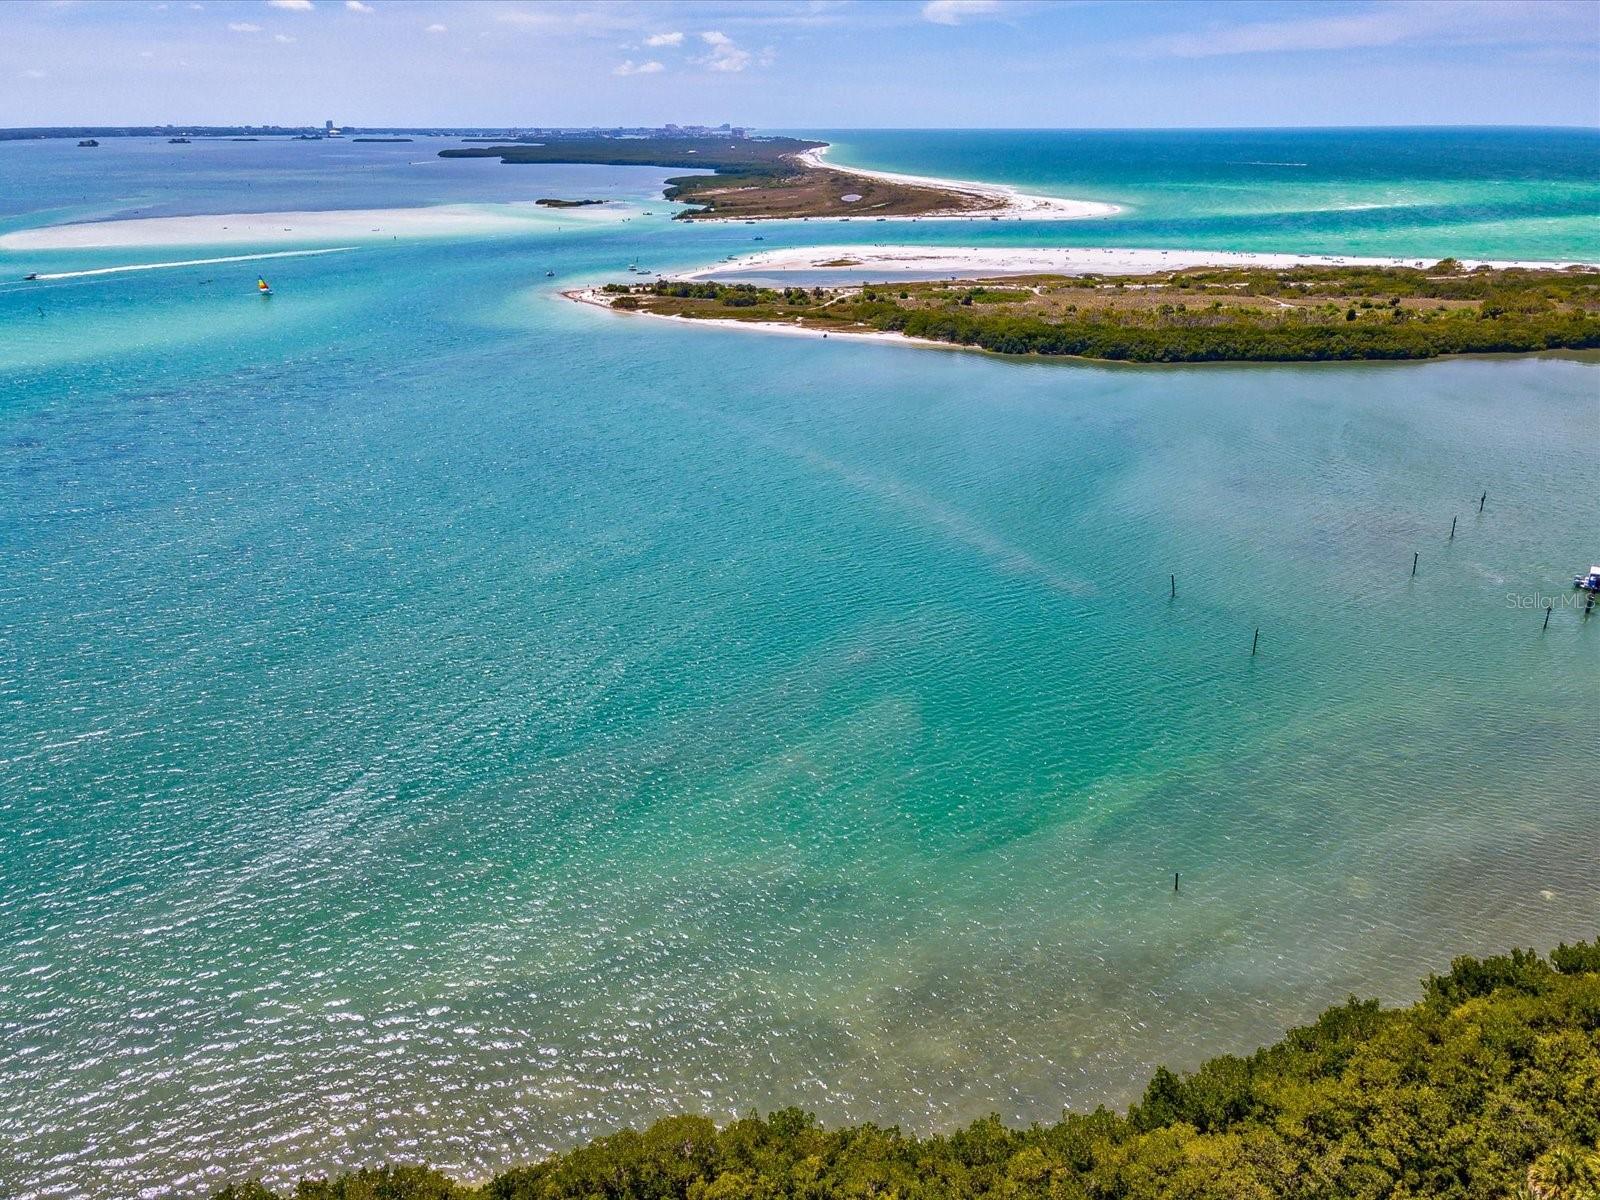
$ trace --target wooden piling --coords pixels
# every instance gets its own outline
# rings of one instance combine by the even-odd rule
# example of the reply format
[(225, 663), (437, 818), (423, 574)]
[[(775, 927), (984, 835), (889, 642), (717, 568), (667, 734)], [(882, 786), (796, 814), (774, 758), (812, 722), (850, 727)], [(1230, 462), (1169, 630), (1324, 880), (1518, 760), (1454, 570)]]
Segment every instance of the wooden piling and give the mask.
[(1420, 552), (1414, 552), (1414, 556), (1413, 565), (1411, 571), (1411, 575), (1412, 577), (1416, 576), (1418, 563), (1420, 556)]
[(1547, 630), (1553, 605), (1547, 601), (1545, 617), (1542, 628), (1542, 631)]
[(1482, 514), (1484, 510), (1484, 506), (1486, 502), (1487, 492), (1484, 491), (1480, 499), (1480, 505), (1478, 510), (1479, 514)]
[(1255, 630), (1252, 646), (1251, 656), (1256, 656), (1259, 640), (1259, 626)]
[(1171, 589), (1170, 596), (1173, 600), (1176, 597), (1175, 574), (1169, 576)]
[(1176, 894), (1179, 890), (1179, 873), (1175, 872), (1174, 875), (1174, 891)]
[(1453, 515), (1451, 529), (1449, 537), (1449, 541), (1453, 541), (1456, 532), (1458, 517)]

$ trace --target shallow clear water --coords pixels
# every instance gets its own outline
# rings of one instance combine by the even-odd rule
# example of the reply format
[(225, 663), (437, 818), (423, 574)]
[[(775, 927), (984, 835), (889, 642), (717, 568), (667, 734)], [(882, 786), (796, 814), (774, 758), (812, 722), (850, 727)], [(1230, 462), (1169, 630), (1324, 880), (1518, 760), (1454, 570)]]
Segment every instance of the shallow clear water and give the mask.
[(828, 155), (840, 163), (945, 177), (1002, 181), (1027, 189), (1124, 205), (1126, 212), (1106, 222), (1035, 225), (1007, 237), (1018, 244), (1152, 246), (1317, 253), (1600, 261), (1600, 131), (1589, 129), (1469, 129), (1378, 129), (1127, 131), (840, 131), (819, 134), (833, 144)]
[[(273, 299), (252, 296), (253, 264), (0, 287), (0, 1130), (0, 1192), (21, 1197), (198, 1194), (217, 1179), (419, 1156), (473, 1175), (610, 1128), (685, 1109), (722, 1114), (781, 1104), (929, 1129), (994, 1110), (1015, 1121), (1132, 1097), (1151, 1067), (1254, 1046), (1352, 992), (1402, 999), (1453, 954), (1592, 936), (1600, 919), (1600, 741), (1593, 733), (1600, 623), (1569, 607), (1571, 574), (1599, 556), (1600, 391), (1593, 362), (1537, 358), (1362, 366), (1118, 369), (657, 325), (566, 304), (553, 286), (612, 274), (637, 255), (665, 269), (748, 246), (749, 229), (669, 226), (664, 218), (560, 235), (390, 245), (272, 264)], [(111, 147), (101, 160), (171, 211), (205, 209)], [(361, 204), (461, 198), (398, 171)], [(104, 252), (0, 257), (0, 276), (104, 262)], [(50, 191), (32, 148), (0, 147), (0, 169)], [(540, 171), (470, 164), (495, 185), (549, 193)], [(650, 196), (652, 176), (609, 172), (615, 195)]]

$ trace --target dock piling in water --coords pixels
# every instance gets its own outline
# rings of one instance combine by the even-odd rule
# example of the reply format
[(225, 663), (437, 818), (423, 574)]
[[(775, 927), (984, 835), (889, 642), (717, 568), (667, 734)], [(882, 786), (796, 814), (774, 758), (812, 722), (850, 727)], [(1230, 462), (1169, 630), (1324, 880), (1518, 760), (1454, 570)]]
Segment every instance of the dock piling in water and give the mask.
[(1483, 513), (1487, 495), (1486, 489), (1482, 494), (1478, 511), (1480, 515)]
[(1453, 541), (1456, 532), (1458, 517), (1453, 515), (1451, 529), (1449, 537), (1449, 541)]
[(1176, 894), (1179, 890), (1179, 873), (1175, 872), (1174, 875), (1174, 891)]
[(1259, 626), (1255, 630), (1252, 644), (1251, 657), (1256, 656), (1259, 640)]
[(1411, 569), (1411, 575), (1412, 577), (1416, 576), (1418, 563), (1420, 556), (1420, 552), (1414, 552), (1413, 565)]
[(1176, 595), (1175, 578), (1175, 574), (1169, 576), (1171, 588), (1170, 597), (1171, 599), (1175, 599)]
[(1543, 621), (1542, 631), (1547, 630), (1553, 605), (1549, 602), (1547, 602), (1544, 623)]

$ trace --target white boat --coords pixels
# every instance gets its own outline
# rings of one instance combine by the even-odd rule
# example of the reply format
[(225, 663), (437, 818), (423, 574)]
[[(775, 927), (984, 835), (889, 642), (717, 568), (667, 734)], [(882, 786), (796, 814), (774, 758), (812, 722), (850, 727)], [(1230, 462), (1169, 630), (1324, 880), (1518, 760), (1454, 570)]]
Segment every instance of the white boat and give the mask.
[(1587, 575), (1579, 575), (1574, 578), (1574, 587), (1592, 593), (1600, 593), (1600, 564), (1591, 565)]

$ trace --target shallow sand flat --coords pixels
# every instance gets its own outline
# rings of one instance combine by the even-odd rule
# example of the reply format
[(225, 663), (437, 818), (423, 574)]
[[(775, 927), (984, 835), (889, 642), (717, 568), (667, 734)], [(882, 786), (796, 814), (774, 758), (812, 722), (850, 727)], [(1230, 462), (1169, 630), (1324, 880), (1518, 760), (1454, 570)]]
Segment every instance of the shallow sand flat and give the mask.
[(145, 218), (48, 226), (0, 235), (0, 249), (11, 251), (186, 246), (252, 245), (404, 238), (486, 235), (552, 230), (565, 225), (616, 221), (632, 211), (625, 206), (554, 210), (529, 204), (487, 206), (462, 204), (411, 208), (257, 213)]
[[(882, 245), (831, 245), (761, 251), (702, 268), (682, 277), (693, 279), (720, 278), (748, 272), (834, 271), (851, 280), (871, 277), (873, 272), (914, 272), (932, 276), (1032, 274), (1147, 273), (1201, 266), (1226, 266), (1284, 268), (1299, 265), (1334, 266), (1426, 266), (1437, 260), (1218, 251), (1100, 248), (1031, 248)], [(1496, 267), (1560, 268), (1589, 264), (1485, 260), (1462, 260), (1469, 267), (1484, 265)]]
[(933, 188), (980, 197), (993, 206), (982, 210), (902, 216), (871, 217), (875, 220), (938, 220), (943, 219), (988, 220), (997, 216), (1014, 219), (1045, 220), (1084, 219), (1111, 216), (1123, 210), (1119, 205), (1026, 193), (1008, 185), (912, 175), (845, 166), (825, 160), (826, 146), (797, 155), (800, 161), (813, 168), (825, 168), (849, 174), (912, 186)]

